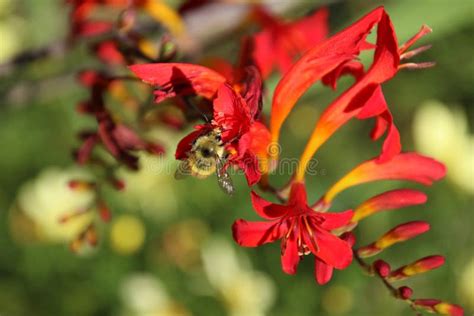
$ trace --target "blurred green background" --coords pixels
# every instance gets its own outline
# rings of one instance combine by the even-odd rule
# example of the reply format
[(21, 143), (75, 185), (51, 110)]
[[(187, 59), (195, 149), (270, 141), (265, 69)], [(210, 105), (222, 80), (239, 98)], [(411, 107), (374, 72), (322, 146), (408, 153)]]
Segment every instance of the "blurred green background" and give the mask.
[[(313, 279), (313, 261), (309, 257), (301, 262), (297, 276), (288, 276), (281, 272), (278, 243), (254, 249), (242, 249), (233, 243), (230, 228), (236, 218), (257, 219), (250, 206), (249, 191), (242, 176), (233, 177), (238, 192), (231, 198), (221, 192), (213, 179), (175, 182), (172, 171), (177, 166), (170, 155), (163, 159), (143, 158), (144, 169), (138, 175), (122, 174), (127, 183), (126, 193), (104, 192), (113, 212), (112, 222), (99, 226), (100, 238), (98, 247), (77, 255), (71, 252), (66, 244), (32, 235), (30, 220), (18, 211), (22, 197), (39, 212), (51, 207), (58, 211), (77, 202), (74, 195), (64, 199), (61, 186), (67, 177), (82, 171), (75, 170), (71, 152), (77, 146), (76, 133), (87, 126), (95, 126), (92, 119), (78, 115), (75, 110), (76, 102), (87, 97), (87, 91), (76, 84), (73, 73), (94, 64), (84, 47), (80, 46), (61, 58), (43, 60), (1, 75), (0, 84), (0, 315), (303, 315), (408, 315), (412, 312), (405, 304), (390, 297), (379, 281), (362, 274), (356, 263), (344, 271), (337, 271), (329, 285), (318, 286)], [(395, 225), (408, 220), (428, 220), (433, 229), (410, 242), (395, 246), (379, 255), (395, 267), (432, 254), (446, 255), (447, 263), (439, 269), (402, 283), (414, 288), (414, 297), (437, 298), (461, 304), (470, 316), (474, 311), (473, 171), (474, 167), (473, 115), (474, 33), (473, 6), (472, 1), (334, 1), (329, 5), (331, 33), (341, 29), (378, 5), (384, 4), (393, 21), (400, 43), (406, 40), (425, 23), (434, 29), (420, 44), (432, 43), (432, 49), (417, 58), (422, 61), (436, 61), (436, 68), (417, 71), (402, 71), (383, 88), (402, 137), (404, 151), (418, 150), (444, 161), (448, 167), (448, 178), (428, 188), (397, 182), (385, 182), (353, 188), (344, 193), (335, 201), (334, 210), (352, 208), (371, 196), (392, 188), (405, 187), (420, 188), (429, 195), (426, 205), (379, 214), (363, 222), (357, 232), (358, 241), (363, 246)], [(60, 0), (0, 0), (0, 64), (22, 51), (43, 46), (63, 38), (67, 32), (67, 10)], [(319, 175), (309, 178), (309, 200), (314, 201), (333, 183), (357, 164), (376, 155), (381, 144), (369, 142), (367, 135), (373, 122), (355, 121), (342, 128), (317, 154)], [(318, 85), (305, 95), (284, 127), (282, 145), (284, 157), (298, 157), (320, 112), (334, 97), (334, 93)], [(238, 38), (228, 36), (212, 44), (212, 54), (232, 60), (236, 57)], [(287, 16), (298, 17), (319, 6), (317, 1), (300, 2)], [(168, 139), (170, 150), (184, 134), (170, 134), (157, 129), (157, 138)], [(267, 82), (268, 94), (264, 107), (268, 110), (271, 91), (278, 79), (276, 75)], [(275, 183), (284, 183), (288, 175), (275, 176)], [(344, 79), (338, 91), (349, 85), (349, 80)], [(45, 211), (43, 217), (57, 213)]]

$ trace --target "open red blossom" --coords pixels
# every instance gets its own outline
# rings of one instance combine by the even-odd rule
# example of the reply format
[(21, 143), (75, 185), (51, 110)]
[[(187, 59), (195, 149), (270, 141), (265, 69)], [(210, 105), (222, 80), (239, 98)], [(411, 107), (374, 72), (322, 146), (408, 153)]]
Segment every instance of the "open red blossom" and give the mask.
[(253, 67), (247, 67), (241, 82), (228, 82), (226, 78), (217, 72), (208, 68), (196, 65), (176, 63), (134, 65), (129, 68), (143, 81), (157, 87), (155, 91), (155, 102), (159, 103), (169, 97), (198, 95), (213, 101), (213, 117), (212, 121), (202, 125), (195, 126), (196, 130), (181, 140), (177, 148), (176, 159), (186, 159), (187, 153), (191, 150), (193, 142), (199, 137), (213, 130), (219, 130), (224, 145), (229, 153), (228, 162), (238, 166), (244, 171), (250, 186), (259, 181), (262, 172), (259, 165), (259, 156), (265, 157), (267, 145), (270, 141), (270, 135), (268, 130), (259, 120), (261, 109), (261, 96), (262, 82), (258, 71)]
[[(300, 97), (305, 93), (310, 86), (319, 80), (334, 87), (338, 78), (342, 75), (348, 73), (353, 74), (357, 81), (348, 89), (344, 92), (325, 109), (318, 121), (307, 145), (301, 157), (301, 163), (295, 178), (300, 181), (303, 177), (306, 166), (317, 150), (342, 126), (353, 118), (363, 119), (376, 118), (376, 125), (370, 136), (375, 140), (379, 138), (387, 131), (387, 135), (378, 162), (387, 161), (400, 152), (400, 139), (398, 131), (393, 123), (393, 119), (383, 95), (381, 85), (393, 77), (404, 65), (400, 65), (400, 60), (413, 57), (404, 51), (422, 36), (416, 36), (399, 48), (392, 24), (383, 7), (379, 7), (368, 14), (344, 30), (314, 46), (301, 57), (284, 76), (277, 86), (273, 99), (270, 127), (273, 143), (278, 141), (281, 128), (283, 123)], [(363, 66), (356, 59), (361, 51), (375, 48), (373, 61), (368, 70), (364, 71)], [(371, 44), (365, 41), (367, 36), (375, 25), (377, 25), (377, 39), (375, 44)], [(420, 31), (422, 35), (428, 33)]]
[(286, 205), (274, 204), (262, 198), (252, 191), (252, 203), (255, 210), (261, 217), (268, 220), (263, 222), (249, 222), (242, 219), (236, 221), (233, 226), (233, 237), (239, 245), (247, 247), (255, 247), (281, 239), (281, 262), (283, 271), (289, 274), (295, 274), (301, 256), (311, 253), (315, 256), (315, 277), (318, 283), (323, 284), (329, 281), (333, 268), (340, 269), (346, 268), (352, 262), (352, 252), (350, 243), (332, 234), (331, 230), (344, 226), (349, 222), (353, 214), (351, 209), (340, 213), (324, 213), (315, 211), (308, 206), (305, 184), (297, 182), (292, 185), (289, 201)]
[(328, 34), (328, 9), (320, 9), (310, 16), (298, 20), (294, 22), (286, 23), (269, 13), (262, 7), (256, 7), (253, 12), (253, 18), (263, 27), (262, 31), (253, 36), (254, 42), (254, 49), (252, 53), (252, 58), (260, 70), (264, 79), (271, 73), (275, 66), (284, 74), (290, 69), (294, 62), (295, 57), (304, 53), (315, 45), (323, 40)]

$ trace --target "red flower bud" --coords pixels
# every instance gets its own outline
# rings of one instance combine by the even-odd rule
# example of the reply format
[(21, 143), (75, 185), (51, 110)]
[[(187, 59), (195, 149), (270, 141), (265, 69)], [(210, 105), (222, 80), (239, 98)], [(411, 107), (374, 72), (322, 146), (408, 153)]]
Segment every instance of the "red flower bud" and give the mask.
[(341, 239), (345, 241), (352, 247), (353, 247), (356, 241), (355, 235), (351, 232), (344, 232), (340, 237)]
[(402, 299), (408, 299), (412, 296), (413, 292), (413, 291), (410, 287), (406, 286), (401, 286), (403, 287), (398, 288), (398, 296)]
[(386, 233), (375, 242), (367, 246), (363, 247), (358, 250), (358, 254), (362, 257), (369, 257), (377, 254), (382, 251), (382, 250), (391, 246), (394, 244), (408, 240), (417, 236), (429, 230), (430, 226), (427, 222), (419, 221), (413, 221), (399, 225)]
[(453, 304), (436, 299), (417, 299), (413, 302), (415, 307), (421, 308), (429, 312), (452, 316), (463, 316), (464, 312), (463, 308), (458, 305)]
[(391, 269), (390, 265), (386, 262), (382, 260), (377, 260), (373, 263), (372, 267), (375, 272), (380, 276), (383, 278), (387, 277), (390, 273)]
[(407, 265), (403, 266), (392, 272), (389, 278), (390, 281), (395, 281), (404, 279), (414, 275), (423, 273), (437, 268), (443, 265), (445, 261), (445, 257), (438, 255), (431, 256), (425, 257)]

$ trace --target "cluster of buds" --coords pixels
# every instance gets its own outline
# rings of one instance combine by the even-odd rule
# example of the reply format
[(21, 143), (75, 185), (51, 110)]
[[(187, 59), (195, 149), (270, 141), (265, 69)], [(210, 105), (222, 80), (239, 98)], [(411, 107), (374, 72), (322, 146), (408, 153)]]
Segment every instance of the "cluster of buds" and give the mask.
[[(234, 188), (228, 172), (229, 168), (238, 168), (244, 172), (248, 185), (271, 195), (281, 203), (270, 202), (252, 190), (251, 202), (255, 211), (264, 221), (252, 222), (240, 218), (232, 225), (233, 237), (240, 246), (255, 247), (277, 241), (281, 241), (281, 266), (284, 273), (295, 274), (301, 258), (307, 255), (314, 255), (314, 278), (319, 285), (329, 282), (335, 269), (346, 269), (355, 259), (366, 272), (381, 279), (394, 297), (407, 301), (416, 312), (421, 309), (448, 315), (463, 315), (460, 306), (432, 299), (412, 299), (413, 290), (406, 286), (395, 287), (391, 284), (441, 266), (445, 259), (440, 256), (430, 256), (392, 271), (388, 263), (379, 259), (372, 264), (363, 261), (368, 257), (375, 256), (394, 244), (406, 241), (429, 230), (429, 223), (414, 221), (398, 225), (369, 245), (355, 248), (355, 233), (361, 220), (381, 212), (424, 203), (427, 195), (417, 190), (399, 189), (382, 193), (349, 210), (334, 212), (332, 202), (339, 193), (353, 186), (383, 180), (404, 180), (429, 185), (445, 176), (445, 166), (439, 162), (413, 152), (401, 152), (400, 135), (381, 87), (403, 69), (419, 69), (434, 66), (431, 62), (404, 62), (429, 48), (425, 46), (409, 50), (421, 37), (432, 31), (426, 26), (404, 44), (399, 45), (393, 25), (383, 7), (377, 8), (335, 35), (328, 37), (328, 10), (324, 9), (296, 22), (287, 23), (271, 15), (260, 6), (250, 10), (250, 19), (263, 28), (260, 32), (243, 39), (239, 59), (234, 63), (215, 58), (202, 65), (179, 62), (177, 52), (168, 34), (161, 33), (156, 47), (148, 36), (157, 30), (139, 24), (140, 13), (149, 15), (176, 37), (184, 31), (179, 15), (160, 1), (150, 0), (74, 0), (73, 4), (71, 40), (99, 38), (90, 46), (105, 70), (81, 72), (79, 79), (90, 92), (90, 98), (78, 106), (79, 111), (96, 118), (98, 130), (81, 132), (82, 145), (75, 155), (79, 164), (96, 163), (105, 169), (105, 178), (110, 180), (116, 166), (108, 158), (92, 153), (96, 145), (102, 145), (119, 164), (138, 170), (137, 151), (163, 154), (161, 146), (145, 137), (146, 128), (158, 124), (180, 129), (201, 115), (202, 120), (177, 146), (175, 157), (182, 162), (176, 176), (188, 175), (203, 178), (216, 172), (219, 184), (225, 192), (232, 194)], [(374, 119), (376, 124), (369, 137), (375, 141), (385, 135), (380, 154), (376, 157), (360, 164), (329, 188), (325, 194), (314, 202), (309, 202), (305, 179), (309, 162), (325, 142), (337, 131), (354, 118), (359, 120)], [(279, 165), (279, 141), (283, 124), (302, 95), (318, 81), (335, 90), (342, 75), (351, 75), (355, 82), (326, 107), (319, 118), (301, 155), (297, 169), (284, 187), (276, 188), (270, 184), (270, 174)], [(265, 117), (262, 110), (265, 81), (276, 67), (283, 74), (274, 91), (269, 118)], [(155, 115), (151, 122), (146, 119), (148, 110), (163, 109), (170, 103), (181, 112), (182, 120), (172, 116)], [(93, 19), (97, 7), (121, 11), (115, 23)], [(92, 228), (78, 238), (78, 245), (85, 240), (94, 245), (97, 239)], [(367, 68), (358, 57), (364, 51), (373, 51), (373, 60)], [(72, 182), (70, 187), (97, 190), (97, 183)], [(118, 114), (122, 111), (131, 111), (135, 120), (129, 122)], [(104, 220), (111, 217), (107, 208), (98, 206), (99, 213)], [(111, 98), (121, 105), (121, 111), (112, 111), (109, 104)], [(376, 42), (372, 43), (367, 40), (368, 35), (377, 26)], [(149, 106), (150, 101), (142, 96), (153, 97), (158, 106)], [(120, 188), (116, 180), (107, 181)], [(128, 67), (135, 76), (129, 76)], [(105, 205), (101, 199), (97, 205)]]

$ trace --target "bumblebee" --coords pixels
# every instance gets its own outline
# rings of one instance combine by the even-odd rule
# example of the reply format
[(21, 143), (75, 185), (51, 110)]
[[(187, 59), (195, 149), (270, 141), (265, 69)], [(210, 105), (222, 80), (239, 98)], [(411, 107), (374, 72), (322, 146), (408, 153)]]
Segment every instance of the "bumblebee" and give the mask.
[(181, 162), (175, 173), (175, 179), (182, 179), (186, 176), (190, 175), (200, 179), (206, 178), (212, 174), (216, 173), (219, 186), (225, 193), (232, 195), (234, 191), (234, 187), (230, 176), (225, 169), (225, 164), (227, 160), (228, 153), (225, 149), (222, 141), (220, 132), (217, 128), (208, 133), (198, 137), (193, 143), (191, 149), (187, 154), (187, 158)]

